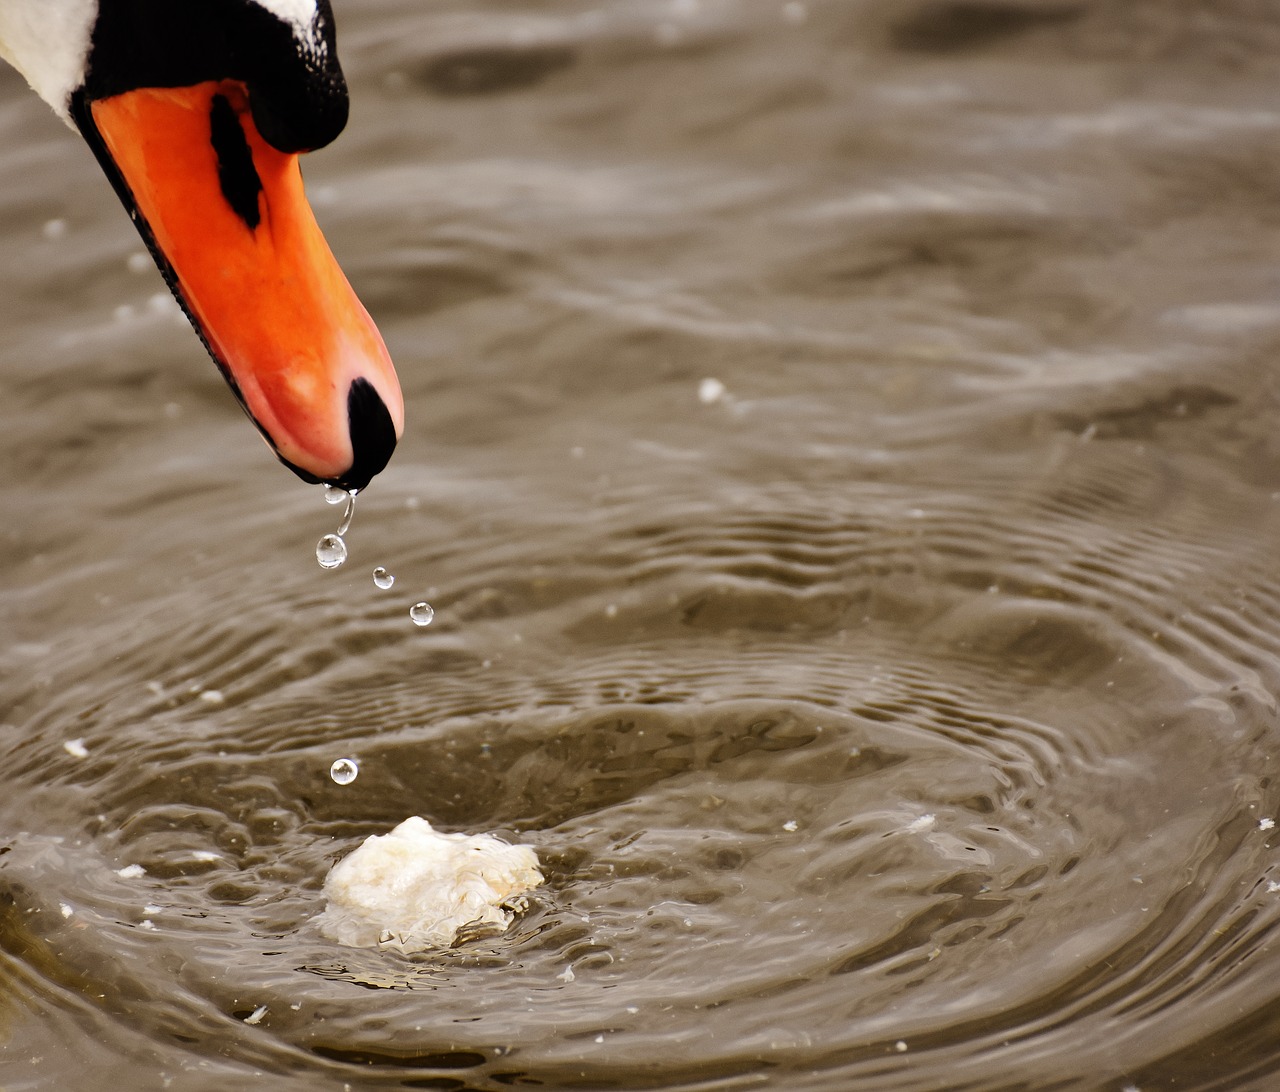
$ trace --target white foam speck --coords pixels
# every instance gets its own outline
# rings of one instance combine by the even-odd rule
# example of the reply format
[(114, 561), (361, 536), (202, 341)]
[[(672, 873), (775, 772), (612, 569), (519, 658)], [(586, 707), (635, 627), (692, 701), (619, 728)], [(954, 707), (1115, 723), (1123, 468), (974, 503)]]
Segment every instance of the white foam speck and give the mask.
[(89, 752), (84, 742), (83, 738), (64, 741), (63, 749), (70, 755), (76, 758), (84, 758), (88, 757)]
[(904, 830), (908, 833), (920, 833), (932, 830), (936, 823), (936, 817), (932, 814), (927, 813), (910, 822)]
[(1265, 831), (1273, 829), (1276, 826), (1274, 818), (1266, 817), (1259, 820), (1258, 827), (1260, 830)]
[(807, 20), (808, 12), (806, 5), (798, 0), (791, 0), (782, 6), (782, 14), (785, 21), (793, 25), (801, 25)]
[(705, 405), (715, 404), (721, 400), (726, 393), (726, 387), (719, 379), (709, 377), (701, 380), (698, 389), (698, 397), (700, 402)]
[(117, 875), (122, 878), (129, 879), (139, 878), (146, 875), (145, 869), (140, 864), (131, 864), (115, 870)]
[(148, 297), (147, 306), (152, 313), (160, 315), (169, 315), (180, 311), (177, 303), (172, 294), (165, 292), (157, 292)]
[(260, 1005), (248, 1016), (244, 1018), (244, 1023), (251, 1025), (258, 1025), (269, 1010), (267, 1005)]
[(68, 904), (64, 902), (59, 904), (59, 908), (62, 916), (65, 918), (70, 918), (74, 913), (73, 908)]

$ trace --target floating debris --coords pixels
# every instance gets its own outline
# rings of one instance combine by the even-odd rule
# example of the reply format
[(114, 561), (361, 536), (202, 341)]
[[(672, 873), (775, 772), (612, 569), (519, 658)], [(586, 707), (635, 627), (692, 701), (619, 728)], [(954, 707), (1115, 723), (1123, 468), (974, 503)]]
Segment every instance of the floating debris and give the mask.
[(411, 816), (386, 835), (368, 837), (360, 847), (332, 868), (323, 886), (328, 905), (317, 920), (324, 936), (347, 946), (392, 948), (405, 953), (452, 946), (463, 926), (469, 934), (504, 931), (514, 918), (517, 898), (544, 882), (532, 847), (508, 844), (491, 835), (444, 834), (436, 832), (425, 819)]

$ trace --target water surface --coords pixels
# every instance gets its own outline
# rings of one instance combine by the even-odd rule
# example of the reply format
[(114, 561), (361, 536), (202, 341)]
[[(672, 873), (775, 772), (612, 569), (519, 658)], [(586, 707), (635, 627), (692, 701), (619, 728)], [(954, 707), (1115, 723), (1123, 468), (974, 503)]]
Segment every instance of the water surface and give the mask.
[[(1274, 73), (1280, 30), (1268, 3), (677, 0), (539, 4), (345, 0), (335, 6), (355, 110), (347, 133), (307, 162), (309, 188), (331, 242), (383, 329), (407, 389), (408, 433), (392, 465), (362, 497), (342, 569), (320, 571), (312, 552), (335, 513), (270, 459), (180, 317), (88, 153), (8, 71), (0, 75), (0, 384), (7, 485), (0, 642), (0, 1029), (5, 1089), (92, 1088), (783, 1089), (1269, 1089), (1280, 1071), (1276, 693), (1280, 683), (1280, 451), (1274, 358), (1280, 345), (1280, 119)], [(536, 846), (549, 882), (508, 935), (417, 958), (336, 947), (312, 925), (327, 868), (361, 841), (417, 813), (444, 830), (495, 831)], [(340, 787), (328, 775), (335, 758), (356, 759), (360, 779)], [(437, 609), (429, 629), (407, 617), (419, 599)]]

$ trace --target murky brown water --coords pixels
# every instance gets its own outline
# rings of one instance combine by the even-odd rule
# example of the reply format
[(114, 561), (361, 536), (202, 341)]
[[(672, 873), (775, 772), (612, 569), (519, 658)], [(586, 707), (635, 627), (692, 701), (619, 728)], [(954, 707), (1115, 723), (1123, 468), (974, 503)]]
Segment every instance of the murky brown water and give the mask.
[[(175, 1088), (1268, 1089), (1280, 1078), (1280, 794), (1273, 780), (1280, 680), (1280, 105), (1280, 21), (1270, 0), (1080, 0), (1012, 5), (971, 0), (343, 1), (336, 5), (355, 114), (339, 144), (309, 160), (309, 185), (335, 248), (382, 326), (406, 384), (410, 430), (391, 467), (361, 501), (345, 569), (322, 573), (311, 552), (336, 515), (270, 458), (170, 303), (89, 152), (7, 71), (0, 75), (0, 443), (6, 475), (0, 695), (4, 773), (0, 812), (0, 1085), (19, 1089)], [(509, 935), (420, 959), (333, 946), (311, 924), (327, 868), (362, 839), (417, 813), (444, 829), (501, 831), (537, 846), (550, 883)], [(340, 789), (327, 771), (344, 754), (361, 760), (360, 779)], [(439, 612), (423, 631), (406, 614), (421, 597)], [(399, 578), (390, 592), (372, 585), (379, 563)], [(719, 400), (699, 400), (703, 378), (725, 384)]]

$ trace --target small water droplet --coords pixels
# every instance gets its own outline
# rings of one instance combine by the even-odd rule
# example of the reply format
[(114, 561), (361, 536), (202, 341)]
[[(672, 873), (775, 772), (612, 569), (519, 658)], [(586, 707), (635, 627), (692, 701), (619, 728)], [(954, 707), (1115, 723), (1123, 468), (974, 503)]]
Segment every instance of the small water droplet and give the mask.
[(373, 581), (378, 588), (385, 590), (391, 588), (395, 581), (394, 575), (390, 573), (383, 567), (379, 566), (373, 570)]
[(336, 533), (339, 536), (345, 535), (349, 529), (354, 515), (356, 497), (356, 493), (353, 491), (347, 495), (346, 507)]
[(347, 558), (347, 548), (345, 543), (339, 535), (333, 534), (326, 534), (319, 541), (316, 548), (316, 557), (322, 568), (331, 569), (341, 566)]
[(349, 496), (347, 491), (339, 487), (332, 485), (325, 485), (324, 498), (326, 503), (330, 505), (336, 505), (344, 503), (348, 500)]
[(359, 771), (358, 763), (353, 759), (347, 758), (341, 758), (334, 761), (330, 768), (330, 777), (337, 784), (343, 786), (350, 784), (357, 778)]
[(420, 627), (424, 627), (430, 625), (434, 618), (435, 613), (433, 608), (429, 603), (423, 602), (419, 602), (410, 608), (410, 616), (413, 622)]

